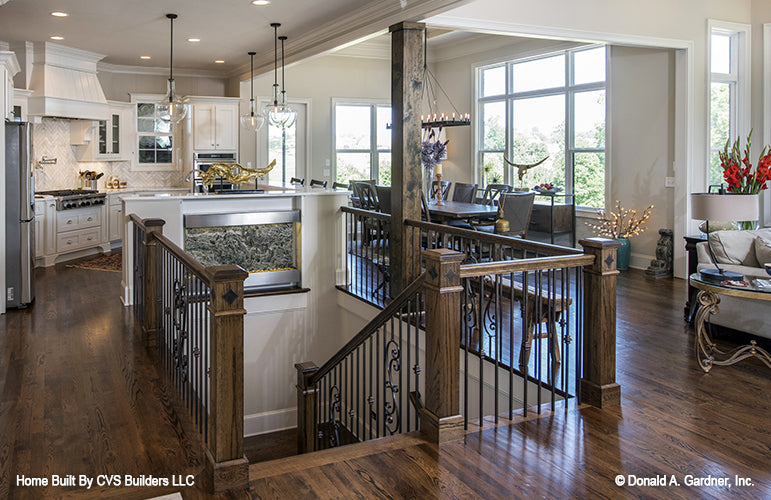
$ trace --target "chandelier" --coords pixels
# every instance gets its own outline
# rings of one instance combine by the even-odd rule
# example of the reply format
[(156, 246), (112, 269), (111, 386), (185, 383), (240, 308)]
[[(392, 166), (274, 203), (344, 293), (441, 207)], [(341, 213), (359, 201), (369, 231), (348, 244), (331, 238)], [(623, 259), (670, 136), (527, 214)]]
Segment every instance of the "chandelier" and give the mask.
[(172, 122), (176, 123), (184, 119), (187, 114), (188, 107), (187, 102), (176, 94), (175, 86), (175, 82), (173, 78), (173, 22), (179, 16), (170, 13), (165, 15), (170, 21), (170, 54), (169, 77), (167, 84), (167, 92), (161, 101), (157, 103), (160, 119), (167, 122)]
[(265, 118), (263, 114), (255, 112), (254, 87), (254, 80), (253, 59), (256, 52), (251, 51), (247, 53), (250, 57), (250, 104), (249, 111), (241, 116), (240, 119), (241, 125), (244, 129), (255, 132), (261, 128), (265, 121)]

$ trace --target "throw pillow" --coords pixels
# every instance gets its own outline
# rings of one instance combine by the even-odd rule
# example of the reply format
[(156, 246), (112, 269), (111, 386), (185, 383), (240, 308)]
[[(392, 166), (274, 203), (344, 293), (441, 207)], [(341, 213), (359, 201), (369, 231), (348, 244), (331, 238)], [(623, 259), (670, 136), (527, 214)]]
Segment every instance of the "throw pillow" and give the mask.
[(764, 238), (758, 235), (755, 240), (755, 251), (756, 257), (758, 261), (761, 266), (766, 263), (771, 263), (771, 240)]

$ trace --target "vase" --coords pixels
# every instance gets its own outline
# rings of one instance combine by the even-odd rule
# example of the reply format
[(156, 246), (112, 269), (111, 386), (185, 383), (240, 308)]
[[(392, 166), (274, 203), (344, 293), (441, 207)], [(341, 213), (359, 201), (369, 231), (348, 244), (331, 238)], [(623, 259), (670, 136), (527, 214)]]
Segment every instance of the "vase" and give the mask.
[(423, 192), (426, 200), (430, 202), (431, 198), (431, 189), (433, 178), (433, 171), (434, 171), (433, 167), (424, 167), (424, 181)]
[(617, 248), (617, 270), (626, 270), (629, 268), (631, 249), (630, 243), (628, 238), (615, 238), (615, 240), (621, 243), (621, 246)]
[(757, 221), (741, 221), (739, 223), (742, 230), (753, 230), (757, 229)]

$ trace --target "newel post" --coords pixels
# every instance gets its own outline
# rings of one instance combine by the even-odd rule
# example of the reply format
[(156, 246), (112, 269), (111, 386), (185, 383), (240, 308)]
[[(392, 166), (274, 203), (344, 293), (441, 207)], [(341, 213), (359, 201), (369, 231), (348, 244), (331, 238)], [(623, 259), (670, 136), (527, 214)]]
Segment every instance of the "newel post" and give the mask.
[(159, 248), (154, 235), (163, 235), (164, 219), (143, 219), (145, 229), (143, 245), (144, 249), (143, 289), (144, 293), (144, 316), (142, 320), (142, 337), (146, 346), (154, 346), (156, 342), (156, 335), (160, 322), (160, 302), (161, 298), (159, 292), (160, 279), (159, 270)]
[(297, 371), (297, 434), (298, 454), (314, 451), (314, 415), (317, 393), (317, 389), (310, 384), (311, 377), (318, 372), (319, 368), (312, 361), (294, 364)]
[(210, 335), (209, 339), (210, 349), (210, 385), (206, 477), (211, 490), (215, 493), (248, 489), (248, 463), (243, 450), (244, 394), (243, 336), (244, 326), (244, 280), (249, 276), (247, 272), (236, 266), (209, 266), (211, 299), (209, 307)]
[(424, 291), (426, 311), (426, 362), (424, 406), (420, 414), (420, 428), (429, 440), (439, 444), (461, 438), (464, 432), (463, 421), (459, 408), (460, 368), (460, 306), (462, 289), (460, 275), (460, 266), (464, 257), (461, 253), (445, 249), (427, 250), (422, 253), (426, 266)]
[(600, 408), (612, 408), (620, 406), (620, 387), (616, 380), (616, 277), (618, 273), (616, 266), (616, 253), (620, 243), (614, 240), (602, 238), (590, 238), (579, 241), (586, 254), (595, 256), (594, 264), (584, 267), (584, 305), (583, 376), (581, 380), (581, 401)]

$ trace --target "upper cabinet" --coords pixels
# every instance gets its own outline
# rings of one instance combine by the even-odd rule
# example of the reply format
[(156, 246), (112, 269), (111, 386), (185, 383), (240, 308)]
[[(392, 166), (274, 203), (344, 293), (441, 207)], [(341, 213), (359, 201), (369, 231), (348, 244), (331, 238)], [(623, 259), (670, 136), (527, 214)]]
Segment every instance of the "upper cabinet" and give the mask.
[(192, 150), (197, 151), (238, 151), (238, 104), (237, 99), (222, 98), (222, 99), (210, 99), (205, 102), (198, 102), (191, 100), (192, 115), (190, 135), (192, 139)]
[(130, 152), (133, 145), (130, 139), (131, 135), (130, 127), (133, 122), (133, 107), (131, 103), (115, 102), (109, 102), (109, 114), (107, 120), (91, 121), (81, 120), (71, 122), (71, 143), (74, 147), (75, 154), (78, 161), (86, 162), (91, 161), (126, 161), (130, 159)]

